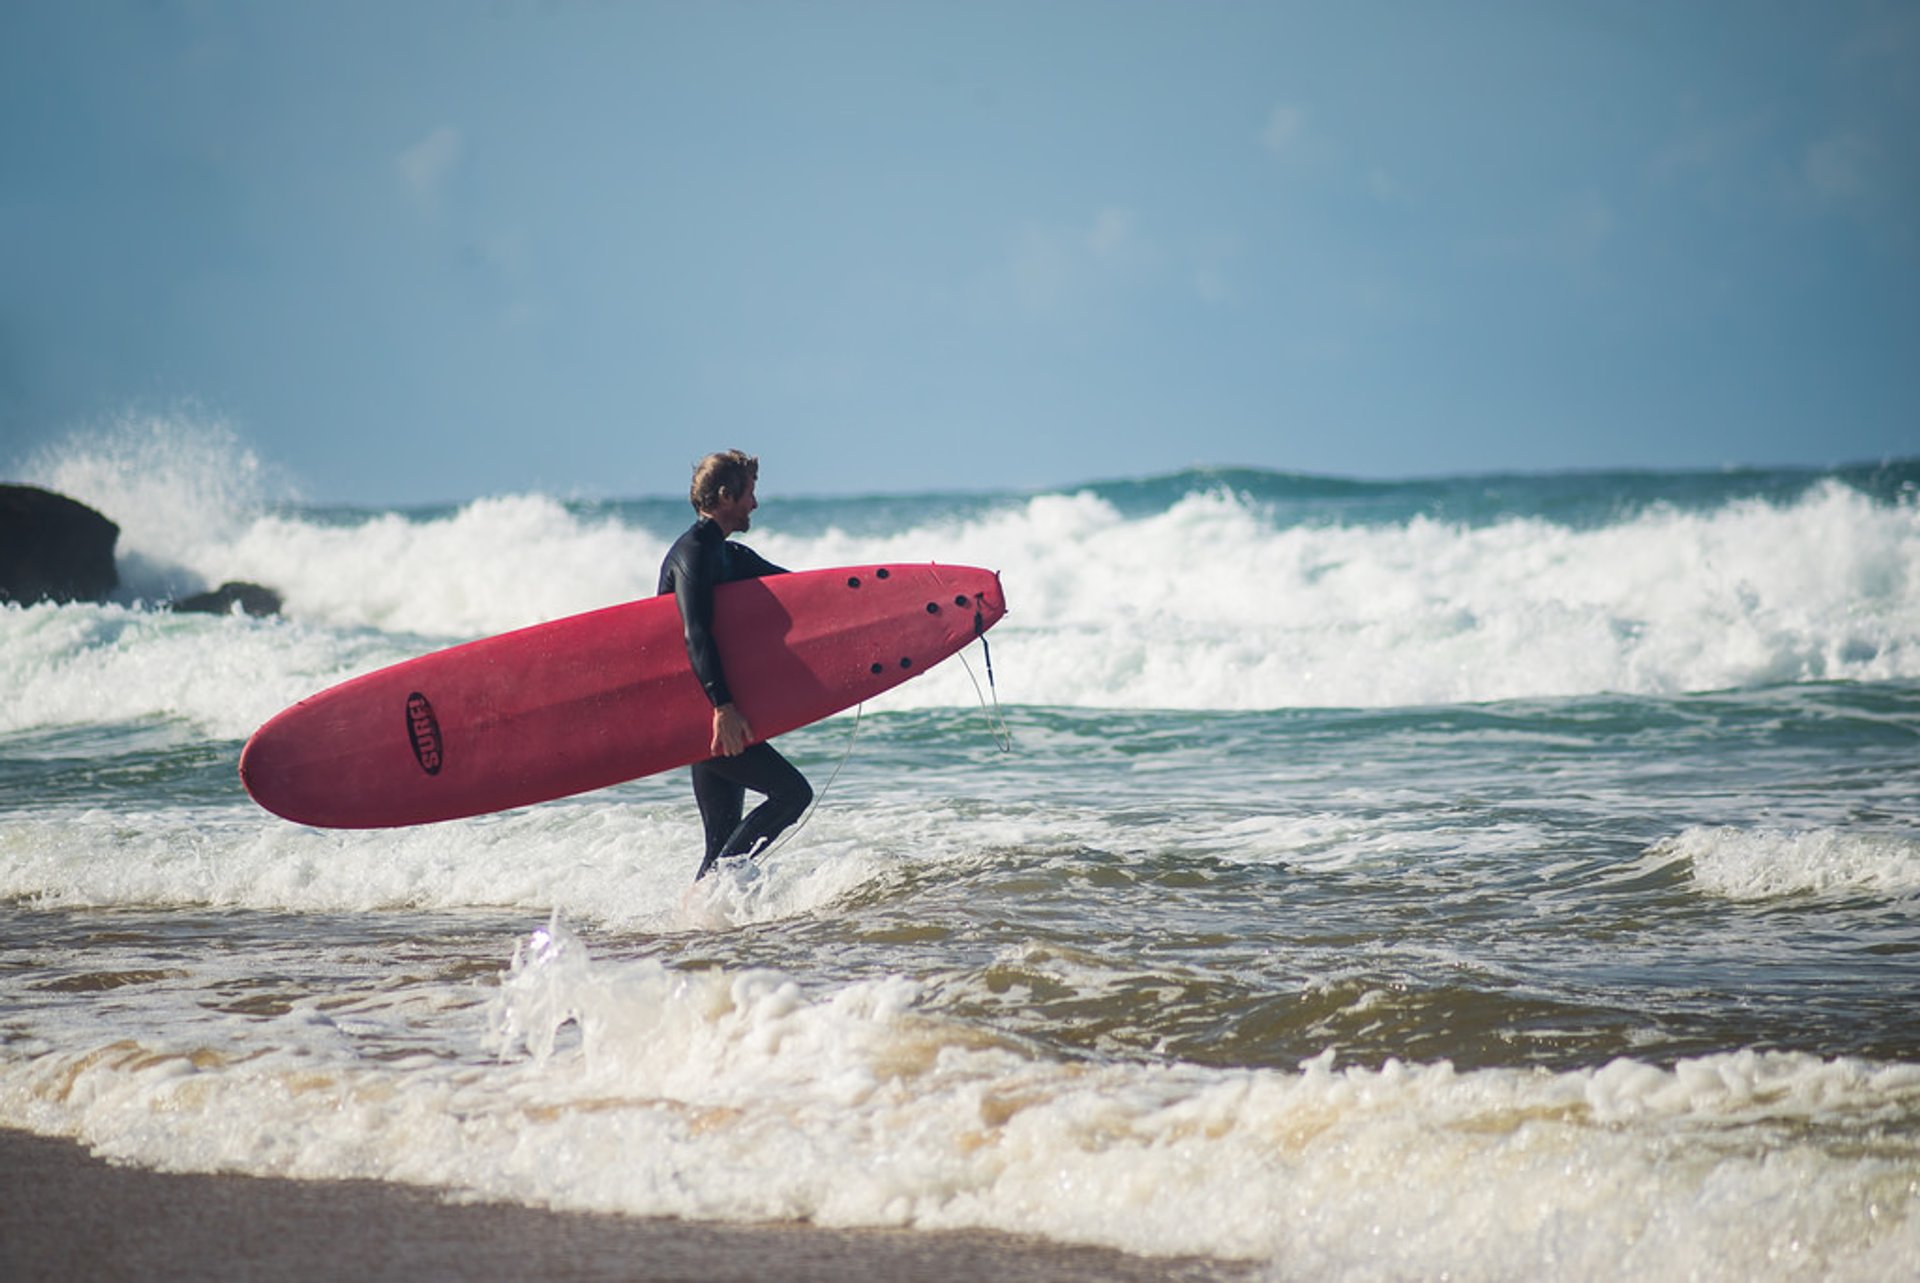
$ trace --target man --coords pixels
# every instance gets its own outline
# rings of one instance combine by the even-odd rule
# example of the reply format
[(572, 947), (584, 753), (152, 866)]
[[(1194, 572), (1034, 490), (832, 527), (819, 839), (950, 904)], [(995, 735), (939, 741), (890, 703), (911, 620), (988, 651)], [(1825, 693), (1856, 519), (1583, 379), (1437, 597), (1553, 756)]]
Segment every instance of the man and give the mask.
[[(713, 633), (714, 588), (728, 581), (787, 573), (746, 547), (729, 541), (729, 536), (747, 531), (756, 502), (758, 459), (734, 450), (709, 455), (696, 466), (689, 497), (699, 519), (672, 546), (661, 567), (658, 592), (676, 596), (691, 664), (713, 707), (710, 758), (691, 767), (693, 789), (704, 827), (705, 852), (695, 880), (703, 879), (720, 859), (756, 855), (805, 811), (814, 794), (806, 778), (769, 744), (756, 739), (749, 722), (733, 702)], [(765, 795), (765, 801), (742, 819), (746, 789)]]

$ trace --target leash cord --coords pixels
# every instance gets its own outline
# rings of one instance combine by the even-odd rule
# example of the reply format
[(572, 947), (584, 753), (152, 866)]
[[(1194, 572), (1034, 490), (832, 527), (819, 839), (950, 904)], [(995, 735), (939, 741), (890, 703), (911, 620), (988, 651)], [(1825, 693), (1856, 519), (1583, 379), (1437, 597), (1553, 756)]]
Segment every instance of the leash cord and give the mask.
[(825, 784), (816, 792), (806, 811), (797, 822), (771, 842), (760, 848), (743, 854), (751, 861), (758, 862), (768, 858), (799, 833), (813, 817), (850, 757), (860, 728), (865, 702), (856, 706), (854, 720), (845, 749)]
[(1013, 737), (997, 699), (997, 685), (994, 678), (990, 646), (986, 638), (982, 612), (976, 607), (975, 620), (976, 638), (981, 644), (992, 702), (990, 709), (963, 651), (958, 653), (962, 664), (974, 687), (977, 701), (989, 718), (989, 728), (994, 737), (997, 748), (1003, 753), (1011, 753), (1013, 749)]

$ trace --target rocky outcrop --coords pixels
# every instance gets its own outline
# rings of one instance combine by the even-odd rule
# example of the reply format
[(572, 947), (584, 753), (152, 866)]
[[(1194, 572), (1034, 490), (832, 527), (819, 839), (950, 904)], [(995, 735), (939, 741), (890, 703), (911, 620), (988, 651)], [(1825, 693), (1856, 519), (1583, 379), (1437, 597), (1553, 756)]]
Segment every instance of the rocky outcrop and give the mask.
[(44, 599), (58, 602), (101, 601), (119, 585), (114, 552), (120, 527), (95, 510), (66, 496), (31, 486), (0, 483), (0, 599), (30, 604)]
[(260, 585), (243, 581), (227, 581), (217, 589), (176, 600), (172, 603), (174, 611), (222, 614), (231, 612), (236, 605), (246, 614), (256, 616), (277, 615), (280, 611), (283, 601), (278, 593)]
[[(120, 527), (104, 515), (69, 497), (32, 486), (0, 483), (0, 602), (101, 602), (120, 585), (114, 555)], [(250, 616), (278, 615), (283, 604), (280, 595), (270, 588), (242, 581), (227, 581), (217, 589), (172, 601), (172, 609), (185, 612), (230, 613), (236, 606)]]

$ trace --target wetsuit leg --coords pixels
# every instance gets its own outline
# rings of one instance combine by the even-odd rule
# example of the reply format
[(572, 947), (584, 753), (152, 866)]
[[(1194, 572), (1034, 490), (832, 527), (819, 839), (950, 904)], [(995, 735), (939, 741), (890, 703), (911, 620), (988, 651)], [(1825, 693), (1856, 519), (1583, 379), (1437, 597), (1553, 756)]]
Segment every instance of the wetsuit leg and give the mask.
[[(813, 790), (802, 774), (764, 740), (750, 746), (738, 756), (711, 758), (694, 766), (695, 793), (702, 811), (708, 850), (695, 880), (705, 876), (717, 861), (741, 855), (753, 856), (803, 814), (813, 798)], [(741, 820), (745, 788), (764, 794), (767, 799)], [(723, 831), (717, 850), (714, 843)]]
[(696, 878), (704, 876), (718, 859), (728, 839), (739, 825), (743, 813), (745, 786), (704, 760), (691, 766), (691, 782), (703, 826), (705, 842), (703, 860)]

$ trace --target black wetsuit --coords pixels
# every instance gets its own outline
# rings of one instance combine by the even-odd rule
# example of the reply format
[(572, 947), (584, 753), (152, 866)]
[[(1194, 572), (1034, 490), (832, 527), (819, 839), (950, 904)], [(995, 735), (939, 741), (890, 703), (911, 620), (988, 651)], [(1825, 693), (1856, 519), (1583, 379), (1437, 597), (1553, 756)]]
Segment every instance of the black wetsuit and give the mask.
[[(756, 741), (736, 757), (717, 756), (691, 766), (692, 784), (705, 832), (705, 854), (695, 880), (705, 876), (718, 860), (740, 855), (754, 855), (805, 811), (814, 793), (803, 775), (765, 741)], [(748, 548), (730, 541), (717, 523), (704, 515), (674, 543), (661, 567), (658, 592), (676, 596), (692, 668), (714, 708), (733, 702), (712, 631), (714, 587), (729, 581), (787, 573)], [(765, 795), (767, 799), (742, 819), (746, 788)]]

